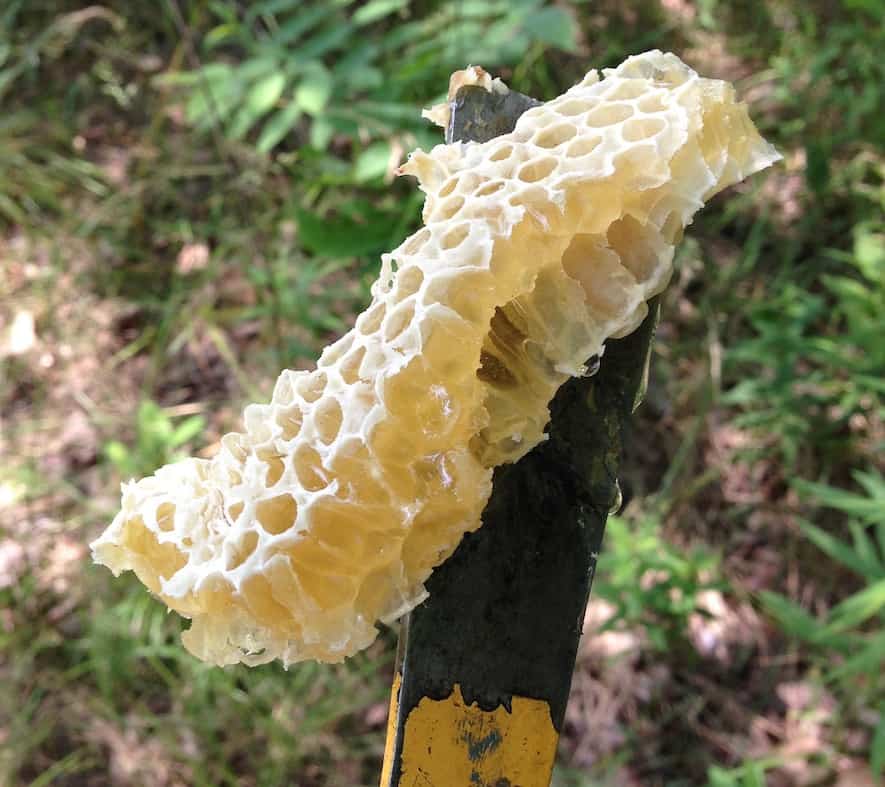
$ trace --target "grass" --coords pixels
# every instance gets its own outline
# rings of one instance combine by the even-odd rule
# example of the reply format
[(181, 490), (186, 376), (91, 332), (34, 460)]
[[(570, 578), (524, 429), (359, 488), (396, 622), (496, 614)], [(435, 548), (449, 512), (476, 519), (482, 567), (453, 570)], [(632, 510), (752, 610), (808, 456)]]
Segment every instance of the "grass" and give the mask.
[(140, 5), (11, 0), (0, 11), (0, 553), (0, 785), (352, 785), (377, 783), (395, 633), (346, 665), (210, 669), (188, 657), (177, 640), (181, 624), (131, 580), (91, 567), (85, 547), (115, 512), (118, 483), (186, 452), (211, 450), (248, 400), (267, 398), (279, 367), (307, 367), (322, 345), (348, 327), (365, 300), (379, 257), (418, 224), (421, 200), (392, 173), (403, 152), (439, 141), (417, 113), (442, 95), (450, 70), (477, 61), (523, 91), (550, 98), (594, 66), (613, 66), (627, 54), (656, 46), (679, 52), (701, 72), (734, 80), (763, 130), (786, 156), (781, 167), (713, 201), (688, 232), (665, 303), (648, 394), (637, 418), (622, 484), (626, 506), (610, 525), (575, 677), (556, 780), (557, 785), (756, 785), (873, 784), (885, 767), (883, 509), (885, 264), (882, 10), (870, 0), (594, 3), (278, 2)]

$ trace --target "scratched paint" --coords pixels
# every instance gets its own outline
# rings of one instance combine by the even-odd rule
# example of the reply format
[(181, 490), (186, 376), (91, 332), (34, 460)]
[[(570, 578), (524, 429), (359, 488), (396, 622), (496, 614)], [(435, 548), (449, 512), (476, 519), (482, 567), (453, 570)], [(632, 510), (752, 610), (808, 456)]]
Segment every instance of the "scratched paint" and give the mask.
[(399, 702), (399, 693), (402, 680), (402, 675), (398, 670), (395, 675), (391, 691), (387, 729), (387, 733), (381, 779), (380, 783), (381, 787), (389, 787), (393, 765)]
[(451, 695), (439, 702), (424, 696), (406, 719), (401, 758), (401, 776), (398, 787), (549, 787), (558, 739), (558, 735), (553, 725), (548, 704), (544, 701), (513, 696), (510, 711), (501, 706), (491, 711), (482, 710), (476, 703), (467, 704), (457, 683)]

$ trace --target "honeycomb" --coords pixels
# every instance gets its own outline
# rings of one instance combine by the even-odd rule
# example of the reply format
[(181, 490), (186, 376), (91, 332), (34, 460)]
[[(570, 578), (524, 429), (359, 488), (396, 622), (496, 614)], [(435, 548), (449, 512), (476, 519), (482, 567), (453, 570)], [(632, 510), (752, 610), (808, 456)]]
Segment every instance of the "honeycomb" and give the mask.
[(246, 407), (244, 431), (227, 434), (213, 460), (195, 458), (163, 467), (150, 477), (122, 485), (122, 510), (92, 546), (94, 558), (117, 573), (130, 568), (169, 607), (193, 621), (182, 640), (193, 655), (215, 664), (341, 660), (373, 642), (378, 621), (392, 621), (422, 601), (429, 573), (452, 553), (464, 534), (479, 527), (495, 466), (517, 460), (545, 438), (549, 401), (566, 378), (586, 373), (586, 359), (602, 354), (607, 338), (627, 335), (647, 314), (647, 300), (665, 288), (672, 271), (674, 247), (693, 215), (712, 195), (780, 158), (758, 133), (728, 83), (701, 78), (674, 55), (654, 51), (631, 57), (615, 69), (591, 73), (563, 95), (523, 114), (513, 132), (485, 143), (457, 143), (413, 152), (401, 172), (415, 176), (426, 195), (422, 228), (384, 257), (369, 305), (349, 332), (323, 351), (313, 371), (282, 371), (269, 402)]

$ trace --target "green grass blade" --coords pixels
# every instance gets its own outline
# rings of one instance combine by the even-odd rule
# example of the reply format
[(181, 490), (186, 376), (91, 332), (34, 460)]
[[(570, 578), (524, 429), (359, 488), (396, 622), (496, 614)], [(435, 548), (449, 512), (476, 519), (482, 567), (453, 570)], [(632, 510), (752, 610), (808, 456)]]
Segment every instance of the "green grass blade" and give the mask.
[(827, 634), (837, 634), (859, 625), (876, 615), (885, 607), (885, 578), (858, 592), (841, 602), (830, 611), (830, 622), (826, 627)]
[(871, 562), (865, 549), (862, 554), (857, 549), (853, 549), (843, 541), (806, 520), (800, 520), (801, 529), (813, 543), (830, 557), (858, 574), (872, 580), (878, 579), (881, 574), (881, 566), (874, 558)]

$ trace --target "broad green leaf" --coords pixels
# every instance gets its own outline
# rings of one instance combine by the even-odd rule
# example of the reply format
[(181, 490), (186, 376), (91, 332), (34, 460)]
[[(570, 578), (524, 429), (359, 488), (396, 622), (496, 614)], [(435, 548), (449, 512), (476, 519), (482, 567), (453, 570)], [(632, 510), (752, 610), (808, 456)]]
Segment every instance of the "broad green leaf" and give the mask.
[(188, 121), (203, 127), (210, 127), (215, 125), (240, 103), (241, 97), (240, 84), (233, 79), (228, 82), (221, 81), (195, 85), (190, 95), (186, 108), (186, 116)]
[(298, 48), (298, 54), (305, 59), (320, 58), (338, 47), (347, 43), (353, 34), (354, 28), (350, 22), (337, 21), (334, 25), (303, 42)]
[(247, 5), (248, 10), (245, 15), (246, 22), (250, 25), (254, 23), (259, 17), (274, 16), (278, 14), (300, 10), (297, 8), (302, 4), (302, 0), (265, 0), (262, 2), (255, 2), (254, 0)]
[(201, 415), (196, 415), (188, 418), (176, 427), (170, 436), (169, 441), (169, 447), (176, 448), (183, 445), (199, 434), (205, 428), (205, 420)]
[(286, 85), (286, 76), (280, 72), (276, 72), (261, 79), (253, 86), (247, 95), (246, 100), (235, 115), (228, 129), (228, 134), (235, 139), (241, 138), (271, 109), (281, 96)]
[(714, 765), (708, 772), (708, 783), (709, 787), (739, 787), (739, 781), (727, 771)]
[(367, 91), (382, 87), (385, 83), (385, 76), (381, 70), (370, 66), (366, 66), (353, 69), (346, 74), (345, 79), (348, 86), (351, 91)]
[(179, 86), (190, 87), (207, 82), (211, 84), (217, 81), (220, 82), (229, 80), (234, 70), (228, 63), (210, 63), (197, 70), (182, 72), (165, 73), (155, 76), (152, 81), (156, 86)]
[(244, 105), (235, 113), (232, 120), (226, 130), (227, 135), (233, 139), (239, 139), (246, 135), (251, 127), (260, 119), (261, 115), (251, 111), (248, 106)]
[(337, 13), (337, 9), (330, 4), (320, 3), (313, 7), (300, 11), (288, 21), (281, 25), (273, 36), (273, 40), (280, 45), (289, 45), (312, 28)]
[(754, 762), (749, 765), (745, 775), (744, 784), (748, 787), (766, 787), (766, 768), (764, 764), (759, 762)]
[(408, 0), (371, 0), (356, 11), (353, 16), (353, 20), (357, 26), (367, 25), (379, 20), (408, 6)]
[(273, 149), (297, 124), (303, 113), (301, 108), (293, 101), (277, 112), (266, 122), (257, 142), (256, 147), (259, 152), (266, 153)]
[(233, 78), (242, 83), (250, 83), (255, 82), (264, 77), (274, 74), (280, 70), (280, 63), (279, 58), (274, 55), (266, 54), (262, 54), (244, 61), (235, 70), (235, 75)]
[(355, 180), (361, 184), (384, 176), (388, 170), (392, 148), (388, 142), (380, 141), (371, 144), (363, 151), (359, 155), (354, 163), (353, 174)]
[(150, 400), (145, 400), (140, 403), (137, 413), (136, 418), (139, 428), (146, 429), (152, 428), (157, 424), (167, 423), (168, 421), (159, 405)]
[(325, 150), (330, 142), (335, 130), (334, 125), (324, 117), (318, 117), (312, 121), (310, 131), (310, 143), (313, 148), (317, 150)]
[(129, 452), (125, 445), (118, 441), (111, 441), (105, 444), (104, 449), (106, 455), (109, 460), (113, 464), (122, 472), (129, 472)]
[[(459, 18), (469, 18), (473, 17), (484, 18), (500, 15), (510, 11), (520, 16), (527, 11), (541, 4), (538, 0), (532, 0), (528, 3), (522, 2), (486, 0), (463, 0), (457, 6), (457, 14)], [(528, 8), (516, 8), (521, 5)]]
[(297, 106), (309, 115), (316, 115), (321, 113), (326, 106), (332, 93), (334, 82), (331, 74), (321, 63), (313, 63), (310, 68), (306, 69), (301, 81), (295, 90), (294, 99)]
[(269, 111), (280, 98), (286, 85), (286, 77), (284, 73), (276, 72), (265, 77), (253, 85), (247, 96), (246, 102), (255, 112), (262, 113)]
[(401, 219), (397, 212), (384, 212), (373, 207), (367, 202), (361, 200), (342, 205), (336, 215), (318, 215), (300, 208), (296, 214), (298, 225), (298, 237), (303, 248), (315, 254), (336, 259), (378, 254), (389, 245)]
[(524, 21), (524, 29), (536, 39), (568, 52), (578, 51), (577, 36), (578, 25), (572, 15), (563, 8), (550, 6), (541, 9), (529, 15)]

